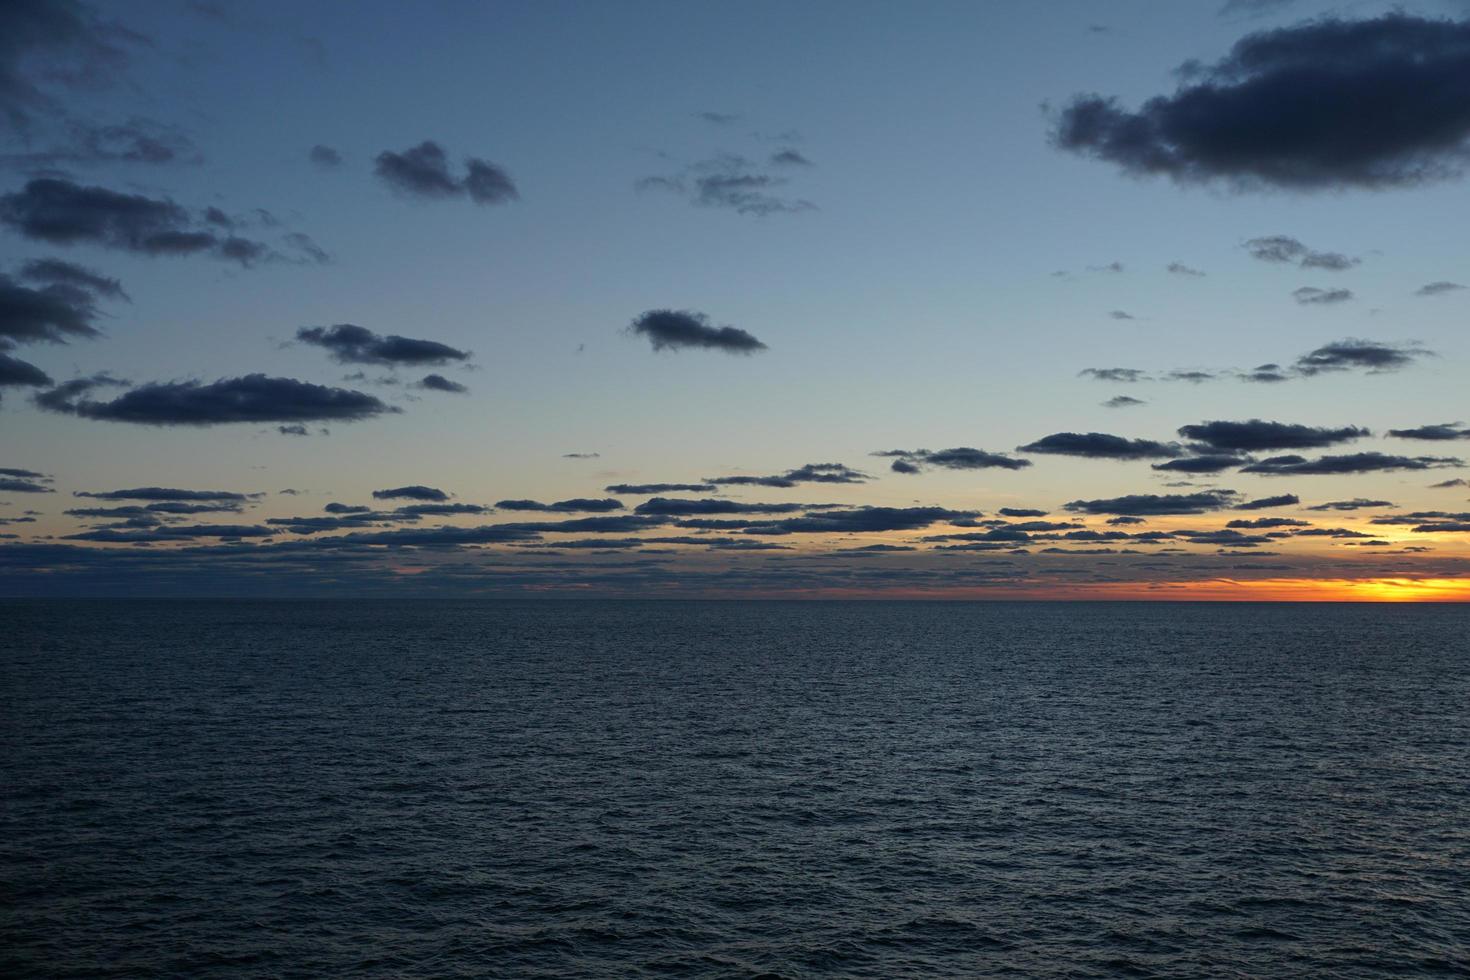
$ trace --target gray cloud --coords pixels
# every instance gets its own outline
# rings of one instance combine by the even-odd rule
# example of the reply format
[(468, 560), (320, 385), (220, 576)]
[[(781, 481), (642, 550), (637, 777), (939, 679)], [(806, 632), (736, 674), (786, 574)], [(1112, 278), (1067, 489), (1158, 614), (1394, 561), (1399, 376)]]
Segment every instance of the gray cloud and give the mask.
[(1172, 495), (1136, 494), (1119, 497), (1089, 500), (1075, 500), (1063, 505), (1069, 512), (1098, 515), (1111, 514), (1134, 516), (1187, 515), (1222, 510), (1234, 505), (1237, 493), (1227, 490), (1209, 490), (1190, 494)]
[(342, 165), (343, 159), (339, 151), (327, 145), (317, 144), (308, 151), (308, 159), (315, 165), (324, 169), (334, 169)]
[(1177, 432), (1182, 437), (1202, 443), (1215, 450), (1242, 452), (1282, 449), (1322, 448), (1369, 436), (1371, 432), (1364, 428), (1349, 426), (1337, 428), (1316, 427), (1252, 419), (1243, 422), (1211, 421), (1180, 427)]
[[(204, 255), (249, 267), (259, 261), (287, 258), (262, 242), (212, 230), (220, 224), (203, 214), (197, 215), (171, 200), (121, 193), (98, 186), (82, 186), (66, 179), (46, 177), (30, 180), (22, 190), (0, 196), (0, 223), (27, 239), (59, 245), (87, 244), (150, 256)], [(300, 249), (301, 236), (286, 242), (302, 253), (297, 261), (325, 262), (325, 252)]]
[(895, 472), (911, 475), (922, 472), (924, 467), (931, 466), (954, 470), (1000, 469), (1017, 470), (1032, 466), (1031, 461), (1012, 457), (1002, 453), (996, 453), (970, 447), (955, 447), (936, 451), (923, 449), (913, 450), (894, 450), (875, 452), (874, 456), (892, 458), (891, 469)]
[(1124, 460), (1178, 457), (1184, 452), (1179, 446), (1145, 439), (1129, 439), (1109, 434), (1094, 432), (1086, 433), (1063, 432), (1052, 434), (1017, 448), (1019, 452)]
[(1123, 109), (1116, 100), (1093, 94), (1076, 96), (1060, 115), (1052, 139), (1059, 148), (1109, 162), (1132, 175), (1163, 175), (1181, 183), (1220, 182), (1243, 189), (1269, 187), (1300, 191), (1410, 186), (1460, 175), (1466, 159), (1465, 141), (1470, 135), (1470, 24), (1393, 13), (1375, 19), (1348, 21), (1328, 18), (1246, 36), (1213, 66), (1190, 62), (1179, 69), (1180, 85), (1174, 93), (1149, 99), (1136, 113)]
[(324, 348), (340, 363), (358, 363), (388, 365), (440, 365), (468, 360), (471, 354), (435, 341), (406, 338), (395, 335), (382, 336), (356, 324), (338, 324), (330, 327), (311, 327), (298, 329), (295, 336), (298, 341)]
[(451, 175), (446, 151), (434, 141), (428, 140), (401, 152), (383, 151), (375, 158), (375, 174), (392, 189), (404, 195), (426, 199), (467, 197), (476, 204), (485, 205), (503, 204), (519, 199), (519, 193), (513, 181), (502, 168), (485, 160), (471, 157), (466, 159), (464, 177)]
[(1300, 504), (1300, 498), (1294, 494), (1282, 494), (1284, 495), (1268, 496), (1236, 504), (1234, 509), (1241, 510), (1258, 510), (1286, 506), (1292, 506)]
[(469, 391), (468, 387), (462, 384), (446, 378), (439, 374), (428, 374), (421, 379), (416, 386), (421, 389), (449, 393), (463, 394)]
[(373, 491), (372, 495), (374, 499), (384, 500), (389, 499), (408, 499), (433, 502), (444, 502), (449, 500), (449, 494), (439, 489), (422, 485), (410, 485)]
[(1465, 427), (1460, 423), (1439, 423), (1404, 429), (1391, 429), (1387, 431), (1388, 436), (1397, 438), (1432, 441), (1444, 441), (1470, 439), (1470, 428)]
[(1424, 470), (1436, 468), (1464, 466), (1464, 461), (1457, 458), (1424, 456), (1412, 457), (1389, 455), (1377, 452), (1364, 452), (1353, 454), (1324, 456), (1317, 459), (1308, 459), (1298, 455), (1271, 457), (1241, 468), (1243, 472), (1274, 476), (1291, 475), (1337, 475), (1406, 470)]
[(236, 423), (328, 421), (356, 421), (400, 411), (365, 393), (258, 374), (205, 383), (198, 381), (159, 382), (136, 387), (110, 401), (93, 401), (84, 396), (100, 384), (117, 383), (102, 377), (70, 382), (35, 397), (36, 405), (50, 411), (97, 420), (161, 426), (187, 425), (200, 426)]
[(1143, 400), (1124, 395), (1117, 395), (1102, 403), (1102, 407), (1113, 408), (1121, 408), (1145, 405), (1147, 403)]
[(1297, 303), (1305, 305), (1334, 305), (1350, 301), (1355, 298), (1351, 290), (1339, 288), (1329, 289), (1323, 289), (1315, 287), (1301, 287), (1294, 290), (1292, 294)]
[(729, 353), (746, 355), (767, 349), (766, 345), (746, 331), (730, 326), (713, 326), (705, 313), (657, 309), (644, 312), (634, 319), (628, 328), (629, 332), (647, 337), (654, 351), (694, 348), (714, 349)]
[(1447, 281), (1437, 281), (1426, 284), (1415, 291), (1418, 296), (1434, 296), (1463, 290), (1468, 288), (1458, 283)]
[(1273, 264), (1291, 264), (1304, 269), (1316, 269), (1330, 271), (1343, 271), (1359, 264), (1361, 260), (1341, 253), (1316, 250), (1310, 248), (1294, 237), (1282, 235), (1274, 235), (1247, 240), (1243, 246), (1253, 258)]

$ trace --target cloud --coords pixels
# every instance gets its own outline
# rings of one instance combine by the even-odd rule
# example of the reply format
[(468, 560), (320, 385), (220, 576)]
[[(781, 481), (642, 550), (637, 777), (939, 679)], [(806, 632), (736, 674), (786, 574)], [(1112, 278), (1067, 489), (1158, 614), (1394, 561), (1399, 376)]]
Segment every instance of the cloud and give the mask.
[(777, 166), (799, 166), (806, 167), (813, 166), (812, 162), (801, 153), (793, 149), (787, 148), (773, 153), (770, 158), (770, 164)]
[(1372, 435), (1368, 429), (1352, 426), (1334, 428), (1316, 427), (1252, 419), (1244, 422), (1212, 421), (1180, 427), (1177, 433), (1182, 437), (1202, 443), (1213, 449), (1240, 452), (1282, 449), (1322, 448)]
[(20, 267), (19, 278), (44, 285), (69, 287), (102, 297), (130, 301), (129, 297), (117, 279), (106, 276), (80, 265), (56, 258), (29, 260)]
[(1035, 453), (1124, 460), (1177, 457), (1183, 453), (1177, 444), (1167, 444), (1145, 439), (1129, 439), (1109, 434), (1095, 432), (1085, 433), (1063, 432), (1049, 435), (1028, 444), (1017, 447), (1017, 451)]
[(793, 513), (807, 509), (809, 505), (794, 503), (758, 503), (727, 500), (654, 497), (634, 508), (636, 514), (678, 517), (741, 514), (770, 514)]
[(395, 335), (381, 336), (366, 328), (352, 324), (338, 324), (330, 327), (306, 327), (298, 329), (295, 336), (298, 341), (327, 349), (337, 362), (389, 365), (441, 365), (470, 359), (471, 354), (435, 341), (412, 339)]
[(1135, 316), (1125, 311), (1116, 309), (1109, 312), (1108, 316), (1115, 320), (1129, 321), (1137, 319)]
[(427, 140), (402, 152), (382, 151), (375, 159), (375, 174), (391, 188), (404, 195), (426, 199), (441, 199), (468, 196), (474, 203), (482, 205), (502, 204), (519, 199), (518, 190), (509, 175), (497, 165), (478, 158), (465, 158), (465, 176), (457, 177), (450, 173), (447, 155), (444, 149), (433, 141)]
[(1218, 12), (1221, 17), (1235, 14), (1258, 15), (1266, 14), (1293, 4), (1297, 0), (1227, 0)]
[(1069, 512), (1095, 515), (1112, 514), (1135, 516), (1184, 515), (1207, 513), (1232, 507), (1237, 493), (1227, 490), (1209, 490), (1190, 494), (1172, 495), (1136, 494), (1119, 497), (1089, 500), (1075, 500), (1063, 505)]
[(715, 485), (706, 483), (696, 484), (662, 483), (652, 483), (648, 484), (615, 484), (604, 487), (604, 492), (627, 495), (641, 495), (660, 494), (674, 492), (691, 492), (700, 493), (711, 492), (717, 489)]
[(1060, 114), (1052, 138), (1058, 148), (1112, 163), (1131, 176), (1164, 175), (1182, 184), (1219, 182), (1240, 189), (1275, 188), (1298, 191), (1406, 187), (1460, 175), (1470, 134), (1470, 24), (1394, 13), (1374, 19), (1348, 21), (1326, 18), (1242, 37), (1227, 56), (1211, 66), (1190, 62), (1180, 68), (1177, 91), (1150, 99), (1135, 113), (1122, 108), (1116, 100), (1093, 94), (1077, 96)]
[(1047, 516), (1047, 511), (1035, 509), (1001, 507), (997, 513), (1007, 517), (1018, 518), (1024, 518), (1043, 517)]
[[(635, 189), (670, 192), (684, 197), (695, 206), (732, 210), (740, 214), (761, 216), (815, 210), (817, 206), (808, 200), (788, 197), (779, 192), (791, 182), (788, 177), (764, 172), (751, 161), (737, 154), (721, 154), (692, 164), (677, 174), (645, 177), (635, 183)], [(790, 172), (792, 161), (772, 159), (772, 163)]]
[(1440, 489), (1466, 487), (1470, 487), (1470, 481), (1459, 478), (1442, 481), (1431, 485), (1429, 488)]
[(1134, 383), (1147, 380), (1146, 372), (1138, 369), (1126, 368), (1086, 368), (1079, 372), (1079, 377), (1089, 377), (1095, 380), (1122, 383)]
[(97, 420), (161, 426), (184, 425), (204, 426), (234, 423), (330, 421), (351, 422), (400, 411), (365, 393), (258, 374), (203, 383), (195, 380), (151, 383), (134, 388), (110, 401), (95, 401), (83, 397), (95, 386), (116, 382), (104, 377), (67, 383), (34, 398), (38, 406), (50, 411)]
[(1102, 403), (1102, 407), (1113, 408), (1121, 408), (1145, 405), (1147, 403), (1143, 400), (1124, 395), (1117, 395)]
[(462, 384), (446, 378), (438, 374), (428, 374), (415, 386), (421, 389), (449, 393), (463, 394), (469, 391), (468, 387)]
[(115, 501), (120, 500), (139, 500), (149, 502), (182, 503), (194, 503), (201, 502), (214, 504), (225, 503), (238, 506), (260, 495), (239, 492), (215, 490), (198, 490), (149, 486), (101, 492), (73, 491), (75, 497)]
[(1236, 504), (1234, 510), (1254, 510), (1267, 509), (1284, 506), (1292, 506), (1300, 504), (1300, 498), (1294, 494), (1282, 494), (1284, 495), (1268, 496)]
[(0, 352), (0, 387), (15, 386), (49, 387), (55, 382), (42, 370), (29, 363)]
[(879, 451), (870, 455), (893, 458), (891, 469), (895, 472), (912, 475), (922, 472), (924, 467), (931, 466), (954, 470), (1004, 469), (1017, 470), (1032, 466), (1031, 461), (1012, 457), (1002, 453), (996, 453), (970, 447), (956, 447), (937, 451), (922, 449), (910, 451), (906, 450)]
[(561, 454), (563, 459), (595, 459), (600, 458), (600, 453), (596, 452), (574, 452)]
[(1227, 528), (1242, 529), (1271, 529), (1305, 527), (1310, 527), (1309, 522), (1286, 518), (1257, 518), (1255, 519), (1240, 519), (1232, 520), (1227, 523)]
[(567, 512), (606, 512), (624, 509), (623, 502), (610, 498), (593, 499), (585, 498), (575, 498), (548, 503), (531, 500), (500, 500), (494, 505), (497, 509), (511, 511)]
[(278, 425), (277, 430), (279, 434), (300, 437), (304, 437), (310, 435), (304, 424)]
[(1392, 371), (1413, 363), (1416, 358), (1432, 356), (1431, 352), (1415, 347), (1396, 346), (1377, 342), (1350, 338), (1322, 346), (1298, 358), (1294, 367), (1300, 374), (1310, 376), (1324, 372), (1362, 369), (1374, 374)]
[[(48, 177), (30, 180), (22, 190), (0, 196), (0, 223), (28, 239), (58, 245), (88, 244), (151, 256), (177, 256), (199, 254), (248, 266), (259, 261), (284, 258), (265, 244), (235, 235), (222, 235), (208, 227), (213, 223), (170, 200), (116, 192), (97, 186), (82, 186), (65, 179)], [(306, 261), (325, 260), (308, 251)]]
[[(33, 479), (0, 475), (0, 493), (30, 493), (39, 494), (55, 492), (53, 488), (44, 485)], [(6, 470), (0, 470), (0, 474), (5, 474)]]
[(1250, 461), (1248, 457), (1230, 454), (1202, 454), (1167, 461), (1163, 463), (1153, 464), (1151, 468), (1156, 471), (1198, 474), (1215, 474), (1244, 465)]
[(1339, 288), (1325, 290), (1315, 287), (1301, 287), (1294, 290), (1292, 294), (1297, 303), (1305, 305), (1334, 305), (1353, 300), (1354, 296), (1351, 290)]
[(1172, 274), (1195, 278), (1207, 276), (1205, 272), (1176, 261), (1168, 264), (1165, 270)]
[(334, 169), (340, 167), (343, 162), (343, 158), (339, 152), (332, 147), (322, 144), (317, 144), (308, 151), (308, 159), (315, 165), (324, 169)]
[(782, 488), (793, 487), (804, 483), (851, 484), (863, 483), (871, 479), (869, 475), (840, 463), (810, 463), (782, 474), (769, 476), (735, 476), (706, 478), (705, 482), (714, 486), (733, 485), (759, 486)]
[(1324, 456), (1313, 461), (1297, 455), (1276, 456), (1242, 467), (1242, 472), (1276, 476), (1285, 475), (1341, 475), (1374, 472), (1427, 469), (1463, 466), (1465, 462), (1457, 458), (1424, 456), (1412, 457), (1389, 455), (1377, 452), (1365, 452), (1353, 454)]
[(713, 326), (705, 313), (658, 309), (646, 311), (634, 319), (628, 328), (629, 332), (647, 336), (654, 351), (705, 348), (746, 355), (767, 349), (766, 345), (746, 331), (730, 326)]
[(1445, 294), (1450, 292), (1461, 291), (1467, 288), (1463, 285), (1448, 281), (1437, 281), (1426, 284), (1415, 291), (1417, 296), (1432, 296)]
[(372, 491), (372, 495), (374, 499), (384, 500), (389, 499), (408, 499), (433, 502), (444, 502), (449, 500), (449, 494), (439, 489), (422, 485), (409, 485), (399, 487)]
[(844, 510), (838, 510), (779, 520), (760, 530), (768, 534), (813, 533), (846, 534), (923, 529), (937, 523), (980, 516), (976, 511), (959, 511), (936, 507), (893, 508), (889, 507), (862, 507)]
[(1408, 439), (1432, 441), (1444, 441), (1470, 439), (1470, 428), (1460, 427), (1462, 423), (1442, 423), (1421, 426), (1414, 428), (1388, 430), (1387, 435), (1391, 437)]
[(91, 338), (100, 334), (94, 323), (99, 314), (88, 291), (73, 284), (56, 283), (36, 288), (23, 285), (0, 272), (0, 348), (8, 344), (41, 342), (64, 343), (70, 338)]
[(1391, 501), (1363, 498), (1356, 498), (1349, 500), (1333, 501), (1307, 507), (1308, 511), (1353, 511), (1361, 509), (1391, 508), (1395, 506)]
[(1243, 246), (1253, 258), (1273, 264), (1292, 264), (1304, 269), (1317, 269), (1331, 271), (1343, 271), (1359, 264), (1361, 260), (1341, 253), (1313, 250), (1294, 237), (1282, 235), (1274, 235), (1247, 240)]

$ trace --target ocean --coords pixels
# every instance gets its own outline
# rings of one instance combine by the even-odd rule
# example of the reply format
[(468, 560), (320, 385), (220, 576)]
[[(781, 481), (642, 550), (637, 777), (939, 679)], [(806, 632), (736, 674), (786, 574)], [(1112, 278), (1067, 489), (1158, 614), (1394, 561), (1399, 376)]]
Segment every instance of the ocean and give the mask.
[(0, 976), (400, 977), (1470, 976), (1470, 606), (1405, 605), (471, 601), (3, 602), (0, 612)]

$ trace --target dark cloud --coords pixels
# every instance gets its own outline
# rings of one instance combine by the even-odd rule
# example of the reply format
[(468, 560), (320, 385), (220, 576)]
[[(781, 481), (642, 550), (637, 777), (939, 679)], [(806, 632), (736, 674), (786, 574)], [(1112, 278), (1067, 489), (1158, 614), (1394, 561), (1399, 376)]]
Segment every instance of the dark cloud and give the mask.
[(646, 311), (634, 319), (628, 328), (629, 332), (646, 336), (655, 351), (691, 348), (708, 348), (735, 354), (749, 354), (767, 349), (766, 345), (746, 331), (730, 326), (713, 326), (706, 315), (698, 312), (658, 309)]
[(94, 324), (98, 314), (91, 295), (79, 286), (58, 283), (34, 288), (22, 284), (0, 272), (0, 350), (8, 345), (40, 342), (65, 343), (69, 338), (98, 336), (99, 332)]
[(1363, 498), (1355, 498), (1350, 500), (1333, 501), (1307, 507), (1308, 511), (1353, 511), (1362, 509), (1390, 508), (1396, 506), (1390, 501)]
[(1176, 261), (1169, 263), (1166, 269), (1169, 273), (1189, 277), (1204, 277), (1207, 273)]
[(1177, 433), (1182, 437), (1204, 444), (1215, 450), (1243, 452), (1283, 449), (1322, 448), (1372, 435), (1370, 431), (1364, 428), (1349, 426), (1337, 428), (1316, 427), (1252, 419), (1244, 422), (1212, 421), (1180, 427)]
[(1237, 14), (1252, 15), (1259, 15), (1269, 13), (1286, 7), (1296, 2), (1296, 0), (1226, 0), (1219, 12), (1220, 17)]
[(53, 380), (42, 370), (29, 363), (0, 352), (0, 388), (11, 386), (49, 387), (54, 384)]
[(847, 484), (863, 483), (871, 479), (869, 475), (840, 463), (810, 463), (782, 474), (769, 476), (735, 476), (706, 478), (705, 483), (717, 486), (733, 485), (758, 486), (781, 488), (794, 487), (804, 483)]
[(317, 144), (308, 151), (308, 159), (316, 166), (326, 169), (333, 169), (342, 165), (343, 159), (340, 153), (332, 147), (322, 144)]
[(323, 508), (325, 512), (335, 514), (361, 514), (370, 512), (372, 508), (362, 505), (349, 505), (336, 502), (329, 502)]
[[(205, 255), (249, 266), (258, 261), (282, 257), (261, 242), (213, 231), (204, 217), (195, 215), (171, 200), (121, 193), (97, 186), (82, 186), (65, 179), (48, 177), (30, 180), (22, 190), (0, 196), (0, 223), (28, 239), (59, 245), (88, 244), (151, 256)], [(307, 254), (306, 260), (321, 261), (314, 254)]]
[(810, 505), (794, 503), (759, 503), (725, 500), (654, 497), (634, 508), (636, 514), (676, 517), (745, 514), (771, 514), (794, 513), (807, 509)]
[(426, 199), (441, 199), (467, 196), (475, 203), (485, 205), (505, 203), (519, 199), (518, 191), (509, 175), (497, 165), (478, 158), (466, 158), (464, 177), (456, 177), (450, 172), (447, 154), (440, 144), (427, 140), (402, 152), (382, 151), (375, 159), (375, 174), (395, 191), (410, 196)]
[(1028, 509), (1003, 507), (998, 510), (1001, 515), (1014, 518), (1020, 518), (1043, 517), (1047, 516), (1047, 511), (1035, 509)]
[(435, 341), (405, 338), (397, 335), (381, 336), (366, 328), (352, 324), (339, 324), (329, 327), (299, 328), (296, 333), (297, 341), (325, 348), (339, 363), (362, 363), (394, 366), (401, 365), (440, 365), (469, 359), (472, 354)]
[(1309, 376), (1325, 372), (1361, 369), (1371, 373), (1389, 372), (1412, 364), (1416, 358), (1432, 356), (1431, 352), (1416, 347), (1398, 346), (1373, 341), (1350, 338), (1322, 346), (1298, 358), (1295, 367), (1299, 373)]
[(1235, 529), (1271, 529), (1305, 527), (1310, 527), (1309, 522), (1286, 518), (1258, 518), (1254, 519), (1238, 519), (1229, 521), (1226, 526)]
[(1439, 482), (1431, 485), (1429, 488), (1440, 489), (1466, 487), (1470, 487), (1470, 481), (1463, 479), (1457, 478)]
[(1432, 296), (1464, 290), (1465, 286), (1458, 283), (1447, 281), (1437, 281), (1426, 284), (1415, 291), (1418, 296)]
[(1135, 316), (1125, 311), (1116, 309), (1109, 312), (1108, 316), (1115, 320), (1136, 320)]
[(310, 434), (305, 425), (298, 423), (297, 424), (277, 426), (277, 430), (279, 434), (298, 437), (305, 437)]
[(1217, 380), (1217, 375), (1211, 372), (1192, 370), (1172, 370), (1162, 380), (1169, 381), (1181, 381), (1193, 384), (1198, 384), (1210, 381)]
[(56, 258), (46, 258), (29, 261), (23, 264), (18, 272), (21, 279), (46, 285), (70, 287), (102, 297), (127, 301), (131, 299), (117, 280), (80, 265)]
[(980, 516), (976, 511), (958, 511), (937, 507), (892, 508), (888, 507), (862, 507), (844, 510), (837, 510), (775, 521), (760, 532), (770, 534), (817, 533), (847, 534), (921, 529), (938, 523)]
[(1052, 140), (1060, 148), (1113, 163), (1131, 175), (1165, 175), (1181, 183), (1221, 182), (1242, 189), (1270, 187), (1301, 191), (1406, 186), (1457, 176), (1463, 168), (1470, 129), (1470, 24), (1394, 13), (1374, 19), (1349, 21), (1327, 18), (1245, 36), (1216, 64), (1187, 63), (1178, 72), (1181, 82), (1175, 93), (1149, 99), (1136, 113), (1123, 109), (1116, 100), (1094, 95), (1079, 95), (1061, 112)]
[(426, 516), (446, 516), (468, 514), (484, 514), (491, 513), (492, 509), (483, 505), (463, 503), (424, 503), (397, 507), (391, 515), (395, 517), (418, 518)]
[(1268, 363), (1259, 366), (1247, 372), (1243, 372), (1240, 376), (1245, 381), (1260, 383), (1278, 383), (1291, 380), (1294, 375), (1286, 369), (1275, 363)]
[(1063, 432), (1049, 435), (1028, 444), (1017, 447), (1017, 451), (1035, 453), (1124, 460), (1177, 457), (1183, 453), (1178, 445), (1142, 439), (1129, 439), (1109, 434), (1095, 432), (1085, 433)]
[(54, 490), (33, 479), (5, 476), (0, 476), (0, 493), (33, 493), (38, 494), (55, 492)]
[(1032, 465), (1030, 461), (970, 447), (955, 447), (936, 451), (922, 449), (910, 451), (906, 450), (894, 450), (875, 452), (873, 456), (894, 458), (891, 468), (894, 472), (906, 474), (918, 474), (926, 465), (955, 470), (1001, 469), (1018, 470)]
[(5, 467), (0, 467), (0, 475), (19, 478), (28, 479), (50, 480), (49, 475), (39, 472), (21, 468)]
[(1234, 509), (1241, 510), (1255, 510), (1266, 509), (1284, 506), (1291, 506), (1300, 504), (1300, 498), (1294, 494), (1282, 494), (1284, 495), (1268, 496), (1236, 504)]
[(1317, 269), (1331, 271), (1343, 271), (1361, 263), (1360, 259), (1347, 256), (1341, 253), (1314, 250), (1295, 238), (1283, 235), (1276, 235), (1247, 240), (1243, 246), (1254, 259), (1276, 264), (1292, 264), (1304, 269)]
[(435, 502), (444, 502), (449, 500), (449, 494), (439, 489), (421, 485), (409, 485), (399, 487), (372, 491), (372, 495), (374, 499), (384, 500), (389, 499), (408, 499)]
[(567, 459), (595, 459), (600, 458), (600, 453), (596, 452), (574, 452), (572, 453), (566, 453), (562, 454), (562, 458)]
[(1121, 408), (1139, 406), (1147, 403), (1143, 400), (1124, 395), (1119, 395), (1113, 397), (1102, 403), (1102, 407), (1113, 408)]
[(1145, 372), (1138, 369), (1126, 368), (1087, 368), (1079, 372), (1079, 376), (1110, 382), (1133, 383), (1148, 380)]
[(651, 484), (615, 484), (604, 487), (605, 492), (609, 493), (629, 495), (646, 495), (676, 492), (691, 492), (700, 493), (711, 492), (717, 489), (715, 485), (706, 483), (697, 484), (653, 483)]
[(139, 487), (119, 490), (97, 492), (77, 491), (72, 494), (76, 497), (109, 500), (139, 500), (149, 502), (185, 503), (204, 502), (216, 504), (225, 503), (238, 506), (260, 495), (229, 491), (184, 489), (159, 487)]
[(37, 405), (47, 410), (97, 420), (162, 426), (243, 423), (321, 421), (357, 421), (400, 411), (367, 394), (347, 389), (328, 387), (286, 378), (272, 378), (260, 373), (206, 383), (198, 381), (159, 382), (136, 387), (110, 401), (95, 401), (84, 397), (91, 389), (112, 379), (96, 378), (70, 382), (35, 397)]
[(1199, 514), (1225, 509), (1234, 505), (1236, 492), (1227, 490), (1209, 490), (1195, 493), (1174, 495), (1136, 494), (1113, 498), (1071, 501), (1063, 506), (1070, 512), (1096, 515), (1111, 514), (1134, 516), (1182, 515)]
[(1215, 474), (1244, 465), (1249, 462), (1249, 458), (1231, 454), (1211, 454), (1207, 453), (1175, 459), (1152, 465), (1153, 470), (1164, 472), (1199, 474)]
[(421, 389), (449, 393), (463, 394), (469, 391), (468, 387), (462, 384), (446, 378), (438, 374), (428, 374), (415, 386)]
[(606, 512), (624, 509), (623, 502), (610, 498), (591, 499), (587, 498), (574, 498), (550, 503), (544, 503), (532, 500), (500, 500), (494, 505), (497, 509), (511, 511), (574, 512)]
[(1295, 290), (1292, 294), (1297, 303), (1305, 305), (1334, 305), (1353, 300), (1354, 296), (1351, 290), (1339, 288), (1329, 289), (1323, 289), (1315, 287), (1301, 287)]
[(1462, 427), (1462, 423), (1439, 423), (1404, 429), (1389, 429), (1387, 436), (1398, 438), (1431, 441), (1446, 441), (1470, 439), (1470, 428)]
[(1310, 460), (1298, 455), (1277, 456), (1256, 462), (1242, 468), (1242, 472), (1270, 475), (1341, 475), (1374, 472), (1427, 469), (1463, 466), (1464, 462), (1458, 458), (1425, 456), (1413, 457), (1389, 455), (1377, 452), (1364, 452), (1354, 454), (1325, 456)]

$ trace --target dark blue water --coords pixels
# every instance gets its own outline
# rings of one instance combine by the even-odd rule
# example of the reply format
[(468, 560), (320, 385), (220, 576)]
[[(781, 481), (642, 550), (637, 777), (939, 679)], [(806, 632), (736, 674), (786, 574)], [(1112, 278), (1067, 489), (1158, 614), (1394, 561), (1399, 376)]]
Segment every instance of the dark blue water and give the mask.
[(1470, 975), (1470, 608), (1442, 606), (371, 602), (326, 603), (0, 603), (0, 975), (494, 977), (1301, 976)]

